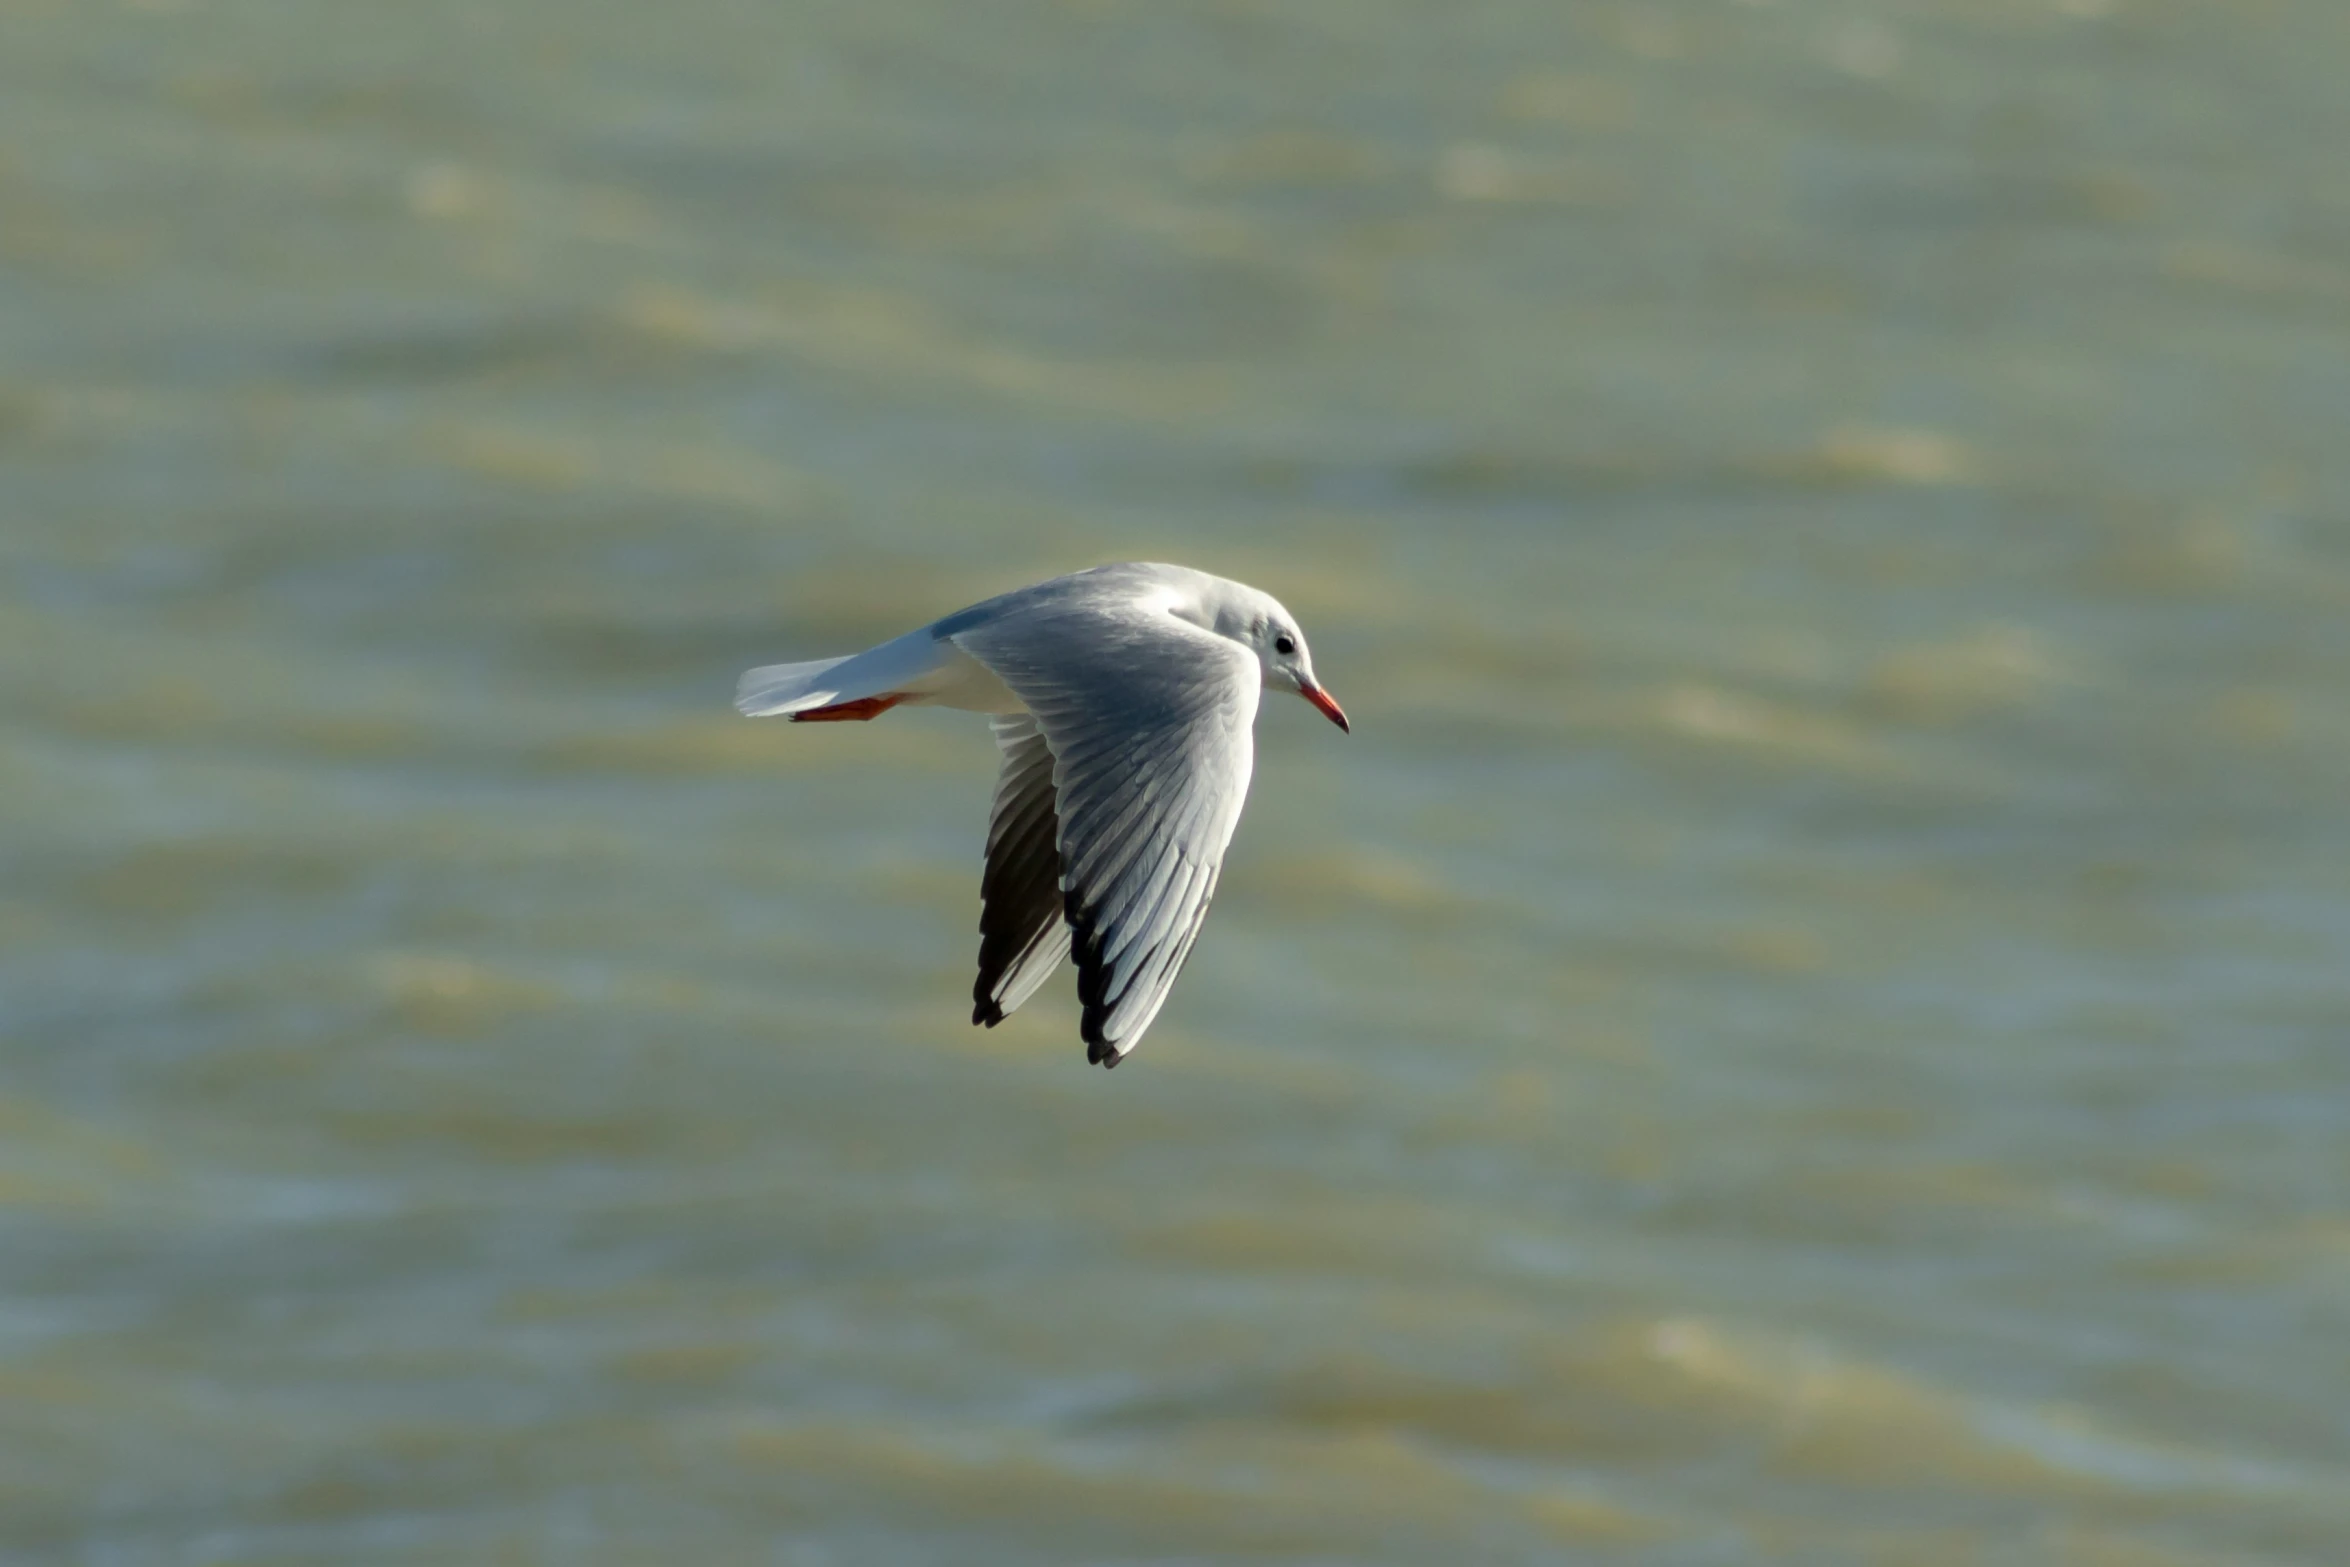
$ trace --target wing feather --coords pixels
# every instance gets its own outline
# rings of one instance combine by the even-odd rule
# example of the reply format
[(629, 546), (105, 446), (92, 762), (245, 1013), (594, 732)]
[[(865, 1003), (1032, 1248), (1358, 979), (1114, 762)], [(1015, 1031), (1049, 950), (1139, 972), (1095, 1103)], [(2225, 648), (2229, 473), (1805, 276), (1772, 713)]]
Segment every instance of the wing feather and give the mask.
[(981, 950), (974, 994), (974, 1023), (994, 1027), (1026, 1000), (1059, 965), (1069, 951), (1069, 929), (1064, 916), (1052, 754), (1034, 720), (1025, 713), (995, 719), (993, 728), (1004, 757), (991, 813), (982, 886)]
[[(1255, 659), (1234, 643), (1133, 596), (1095, 595), (1024, 604), (954, 630), (951, 639), (995, 673), (1027, 707), (1036, 735), (1049, 750), (1065, 935), (1078, 964), (1083, 1033), (1092, 1060), (1113, 1065), (1131, 1050), (1159, 1012), (1196, 939), (1243, 803), (1253, 764), (1252, 732), (1261, 678)], [(995, 875), (995, 834), (991, 831), (990, 874)]]

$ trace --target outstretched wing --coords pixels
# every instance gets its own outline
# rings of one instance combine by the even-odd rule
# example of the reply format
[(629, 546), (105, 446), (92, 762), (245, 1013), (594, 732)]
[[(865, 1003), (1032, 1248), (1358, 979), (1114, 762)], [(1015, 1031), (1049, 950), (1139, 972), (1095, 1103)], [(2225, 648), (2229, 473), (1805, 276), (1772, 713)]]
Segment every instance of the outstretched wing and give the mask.
[(993, 728), (1004, 758), (991, 812), (982, 889), (981, 943), (973, 1023), (992, 1027), (1021, 1005), (1069, 954), (1069, 928), (1064, 918), (1052, 754), (1032, 716), (1022, 713), (994, 718)]
[(1253, 766), (1252, 726), (1262, 677), (1255, 659), (1237, 645), (1128, 593), (1059, 596), (950, 631), (951, 639), (994, 672), (1024, 704), (1050, 753), (1063, 905), (1079, 970), (1082, 1033), (1093, 1061), (1112, 1066), (1131, 1050), (1161, 1008), (1205, 918)]

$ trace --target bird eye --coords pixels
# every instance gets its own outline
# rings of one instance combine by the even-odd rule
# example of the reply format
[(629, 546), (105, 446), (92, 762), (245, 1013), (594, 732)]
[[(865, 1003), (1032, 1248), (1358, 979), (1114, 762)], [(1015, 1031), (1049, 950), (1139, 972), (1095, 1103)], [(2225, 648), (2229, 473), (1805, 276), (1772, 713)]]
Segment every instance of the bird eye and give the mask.
[(1273, 648), (1278, 655), (1287, 656), (1293, 654), (1296, 650), (1296, 644), (1293, 638), (1286, 634), (1280, 634), (1273, 639)]

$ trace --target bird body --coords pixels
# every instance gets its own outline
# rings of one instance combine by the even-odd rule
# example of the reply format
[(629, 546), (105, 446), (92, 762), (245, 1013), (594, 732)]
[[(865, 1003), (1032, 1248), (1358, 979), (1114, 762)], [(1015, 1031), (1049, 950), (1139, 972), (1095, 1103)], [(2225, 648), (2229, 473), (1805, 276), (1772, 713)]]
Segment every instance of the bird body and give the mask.
[(1068, 955), (1078, 960), (1081, 1030), (1092, 1061), (1111, 1067), (1132, 1050), (1163, 1004), (1204, 920), (1253, 769), (1252, 728), (1261, 689), (1295, 691), (1345, 729), (1346, 715), (1319, 685), (1296, 621), (1267, 593), (1176, 565), (1132, 563), (1094, 568), (1005, 593), (852, 657), (759, 667), (741, 676), (736, 705), (747, 716), (787, 716), (798, 722), (870, 719), (899, 705), (940, 705), (988, 714), (1003, 758), (988, 833), (974, 1022), (992, 1027), (1020, 1005)]

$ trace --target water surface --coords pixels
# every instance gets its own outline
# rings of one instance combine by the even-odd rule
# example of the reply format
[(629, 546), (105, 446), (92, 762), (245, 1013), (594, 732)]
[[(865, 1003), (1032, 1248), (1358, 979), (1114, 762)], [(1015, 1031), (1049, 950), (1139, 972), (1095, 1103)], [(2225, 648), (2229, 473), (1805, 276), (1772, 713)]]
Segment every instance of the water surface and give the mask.
[[(2350, 1557), (2350, 523), (2350, 14), (2328, 0), (1666, 3), (403, 4), (12, 5), (0, 113), (0, 1555), (30, 1562), (1494, 1562), (2332, 1567)], [(993, 1033), (965, 1025), (992, 746), (967, 716), (795, 731), (727, 710), (740, 666), (855, 649), (1022, 580), (1137, 556), (1251, 579), (1297, 610), (1357, 732), (1269, 703), (1253, 798), (1202, 945), (1142, 1052), (1114, 1075), (1086, 1069), (1065, 978)]]

